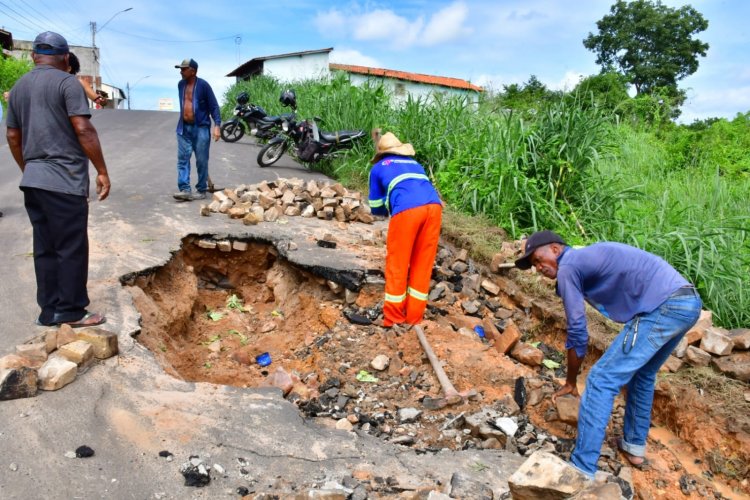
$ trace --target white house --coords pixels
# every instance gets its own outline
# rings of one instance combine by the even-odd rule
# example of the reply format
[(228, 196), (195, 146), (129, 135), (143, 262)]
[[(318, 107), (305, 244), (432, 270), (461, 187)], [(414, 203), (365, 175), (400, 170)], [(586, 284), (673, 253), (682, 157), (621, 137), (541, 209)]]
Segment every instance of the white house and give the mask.
[(476, 104), (483, 89), (462, 79), (429, 75), (379, 68), (329, 63), (329, 56), (333, 48), (322, 49), (260, 57), (249, 60), (229, 73), (228, 77), (235, 77), (238, 82), (260, 75), (270, 75), (283, 82), (299, 80), (325, 78), (336, 72), (348, 73), (350, 82), (354, 85), (360, 85), (366, 82), (382, 84), (391, 91), (396, 104), (404, 102), (410, 94), (413, 98), (423, 98), (428, 101), (437, 95), (468, 97), (469, 102)]
[(267, 56), (254, 58), (244, 63), (225, 76), (230, 77), (234, 76), (238, 82), (259, 75), (269, 75), (280, 81), (291, 82), (290, 81), (323, 78), (329, 76), (329, 54), (334, 48), (326, 48), (324, 49), (314, 50)]
[(478, 103), (479, 96), (483, 89), (462, 79), (422, 74), (379, 68), (331, 63), (329, 67), (332, 72), (338, 71), (348, 73), (350, 81), (353, 85), (361, 85), (365, 83), (382, 84), (391, 91), (396, 104), (403, 102), (410, 96), (415, 99), (421, 98), (429, 102), (435, 95), (456, 96), (466, 97), (472, 105)]

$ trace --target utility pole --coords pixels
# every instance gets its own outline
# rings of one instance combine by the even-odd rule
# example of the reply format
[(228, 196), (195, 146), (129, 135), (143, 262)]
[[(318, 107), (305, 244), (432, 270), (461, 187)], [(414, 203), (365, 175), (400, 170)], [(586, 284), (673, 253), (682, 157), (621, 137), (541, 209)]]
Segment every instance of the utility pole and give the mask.
[(96, 45), (96, 33), (100, 31), (105, 28), (107, 24), (120, 14), (132, 10), (132, 7), (130, 7), (117, 12), (110, 17), (101, 27), (97, 28), (97, 23), (94, 21), (90, 21), (90, 25), (92, 40), (92, 46), (94, 62), (94, 69), (95, 71), (93, 84), (93, 88), (96, 92), (97, 88), (97, 80), (99, 77), (99, 70), (98, 51)]
[[(127, 81), (126, 83), (127, 96), (128, 106), (128, 110), (132, 109), (131, 108), (131, 87)], [(147, 75), (142, 77), (136, 81), (132, 88), (133, 89), (143, 80), (150, 77), (152, 75)]]

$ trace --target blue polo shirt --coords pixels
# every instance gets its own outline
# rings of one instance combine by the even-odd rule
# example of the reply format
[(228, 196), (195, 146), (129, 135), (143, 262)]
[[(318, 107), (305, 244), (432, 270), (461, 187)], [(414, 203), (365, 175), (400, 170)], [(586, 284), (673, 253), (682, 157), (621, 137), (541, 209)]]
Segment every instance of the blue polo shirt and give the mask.
[(567, 319), (567, 334), (566, 349), (574, 348), (579, 358), (585, 355), (588, 343), (588, 336), (584, 300), (609, 318), (620, 323), (626, 323), (639, 314), (652, 312), (668, 299), (677, 289), (691, 284), (662, 258), (626, 244), (605, 242), (578, 249), (566, 247), (558, 258), (557, 293), (562, 299)]
[(409, 209), (428, 204), (441, 204), (438, 194), (426, 174), (423, 166), (411, 157), (388, 155), (373, 165), (369, 179), (369, 198), (368, 202), (373, 215), (392, 216)]

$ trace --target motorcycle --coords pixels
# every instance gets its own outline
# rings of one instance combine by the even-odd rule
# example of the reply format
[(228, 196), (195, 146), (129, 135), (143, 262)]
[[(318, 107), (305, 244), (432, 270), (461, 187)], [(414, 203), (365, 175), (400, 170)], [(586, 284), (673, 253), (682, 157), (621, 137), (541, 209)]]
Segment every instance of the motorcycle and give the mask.
[(249, 103), (249, 97), (246, 92), (242, 92), (237, 97), (237, 103), (233, 113), (234, 117), (221, 125), (220, 132), (222, 139), (227, 142), (235, 142), (241, 139), (249, 130), (249, 134), (264, 140), (271, 139), (276, 135), (284, 120), (289, 118), (290, 114), (284, 114), (277, 116), (269, 116), (262, 107)]
[(267, 167), (278, 161), (287, 150), (300, 161), (304, 163), (315, 163), (343, 150), (352, 148), (356, 142), (366, 136), (365, 130), (347, 130), (332, 132), (320, 131), (316, 122), (322, 120), (317, 117), (313, 120), (296, 121), (296, 117), (292, 116), (282, 123), (282, 132), (268, 142), (260, 151), (257, 157), (257, 162), (260, 167)]

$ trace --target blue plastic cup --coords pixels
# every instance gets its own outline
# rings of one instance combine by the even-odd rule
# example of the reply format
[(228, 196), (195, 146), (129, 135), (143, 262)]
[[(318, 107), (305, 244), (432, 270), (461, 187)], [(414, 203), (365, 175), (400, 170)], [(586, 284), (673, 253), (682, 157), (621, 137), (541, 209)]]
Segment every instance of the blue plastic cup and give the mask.
[(270, 365), (272, 361), (270, 354), (266, 352), (259, 355), (255, 358), (259, 366), (264, 367)]
[(484, 328), (480, 325), (478, 325), (474, 327), (474, 330), (481, 339), (484, 339), (485, 337), (485, 332)]

